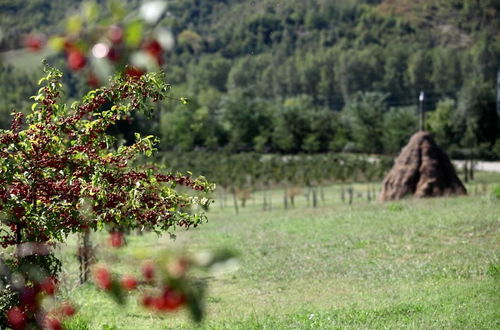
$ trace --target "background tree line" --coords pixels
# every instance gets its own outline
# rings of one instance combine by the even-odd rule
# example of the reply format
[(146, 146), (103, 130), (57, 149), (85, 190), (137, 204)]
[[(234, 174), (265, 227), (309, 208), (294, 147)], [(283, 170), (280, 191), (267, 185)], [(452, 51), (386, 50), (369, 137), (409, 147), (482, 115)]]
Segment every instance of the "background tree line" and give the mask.
[[(215, 150), (293, 153), (303, 152), (348, 151), (392, 154), (398, 151), (417, 128), (417, 105), (419, 92), (424, 90), (426, 97), (424, 106), (427, 111), (427, 129), (434, 133), (438, 142), (454, 156), (500, 158), (499, 121), (495, 106), (495, 91), (496, 74), (500, 66), (499, 14), (500, 4), (496, 1), (473, 1), (439, 0), (431, 3), (410, 1), (316, 1), (294, 0), (282, 2), (267, 0), (252, 1), (230, 0), (182, 0), (169, 3), (168, 11), (162, 19), (162, 25), (171, 29), (176, 38), (175, 49), (165, 54), (167, 74), (175, 87), (175, 93), (189, 97), (192, 103), (187, 107), (167, 102), (158, 107), (157, 118), (137, 120), (132, 123), (140, 130), (157, 132), (165, 143), (160, 146), (165, 150)], [(56, 5), (49, 1), (37, 0), (24, 7), (2, 3), (3, 15), (19, 17), (15, 34), (1, 40), (2, 48), (6, 50), (16, 46), (10, 40), (29, 32), (57, 31), (59, 19), (49, 17), (61, 17), (80, 1), (67, 1), (67, 6)], [(6, 127), (6, 114), (22, 100), (34, 93), (18, 60), (5, 62), (0, 76), (0, 124)], [(84, 80), (68, 72), (65, 78), (70, 87), (66, 93), (70, 99), (80, 95)], [(51, 12), (43, 21), (21, 19), (35, 12)], [(126, 137), (131, 127), (124, 122), (121, 132)], [(132, 11), (137, 7), (136, 1), (127, 1), (127, 8)], [(2, 20), (1, 29), (6, 32), (9, 20)], [(49, 60), (56, 65), (62, 58), (54, 56)]]

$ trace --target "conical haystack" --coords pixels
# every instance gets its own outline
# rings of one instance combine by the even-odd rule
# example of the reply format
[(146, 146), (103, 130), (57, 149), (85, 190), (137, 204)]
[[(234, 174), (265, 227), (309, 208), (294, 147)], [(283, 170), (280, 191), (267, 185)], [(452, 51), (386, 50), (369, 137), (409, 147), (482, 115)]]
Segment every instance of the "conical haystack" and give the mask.
[(383, 182), (383, 188), (379, 198), (382, 201), (395, 200), (410, 196), (419, 198), (428, 197), (459, 195), (466, 194), (466, 189), (458, 177), (450, 160), (446, 154), (441, 150), (434, 140), (431, 134), (427, 132), (421, 131), (413, 135), (408, 143), (402, 150), (400, 154), (397, 158), (393, 167)]

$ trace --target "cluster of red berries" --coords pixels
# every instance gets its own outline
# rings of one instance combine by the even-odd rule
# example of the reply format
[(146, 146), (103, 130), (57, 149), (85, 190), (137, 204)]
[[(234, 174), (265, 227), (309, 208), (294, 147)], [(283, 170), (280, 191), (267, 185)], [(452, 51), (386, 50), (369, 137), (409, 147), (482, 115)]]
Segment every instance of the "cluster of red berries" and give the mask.
[(54, 295), (57, 289), (57, 280), (53, 277), (46, 277), (45, 279), (23, 287), (19, 290), (19, 303), (7, 311), (7, 319), (12, 329), (17, 330), (22, 330), (30, 328), (41, 328), (51, 330), (57, 330), (62, 329), (61, 320), (66, 317), (70, 317), (74, 315), (76, 311), (73, 305), (67, 302), (47, 312), (42, 306), (42, 302), (45, 297)]
[(141, 299), (141, 304), (145, 307), (157, 311), (174, 311), (180, 308), (186, 302), (186, 298), (183, 294), (176, 290), (166, 285), (160, 292), (159, 294), (153, 295), (144, 295)]
[[(160, 287), (149, 293), (143, 294), (139, 302), (146, 308), (156, 311), (174, 311), (183, 306), (186, 302), (186, 294), (181, 291), (167, 284), (161, 284)], [(140, 283), (137, 278), (131, 275), (124, 275), (119, 280), (113, 276), (109, 270), (103, 266), (99, 266), (94, 269), (94, 279), (97, 286), (102, 290), (110, 292), (112, 294), (116, 294), (116, 290), (131, 291), (136, 290)], [(155, 285), (155, 277), (156, 273), (154, 264), (150, 261), (146, 261), (142, 267), (143, 284)], [(178, 279), (183, 277), (187, 271), (189, 264), (181, 262), (173, 262), (177, 265), (182, 265), (182, 267), (167, 267), (171, 277)], [(171, 268), (174, 273), (171, 273)]]
[[(17, 133), (13, 133), (9, 131), (2, 133), (0, 133), (0, 144), (7, 145), (9, 145), (18, 141), (19, 139), (19, 134)], [(6, 155), (5, 151), (1, 153), (4, 155)]]
[(11, 122), (10, 130), (13, 132), (19, 132), (20, 129), (23, 123), (24, 115), (21, 113), (14, 113), (13, 118)]

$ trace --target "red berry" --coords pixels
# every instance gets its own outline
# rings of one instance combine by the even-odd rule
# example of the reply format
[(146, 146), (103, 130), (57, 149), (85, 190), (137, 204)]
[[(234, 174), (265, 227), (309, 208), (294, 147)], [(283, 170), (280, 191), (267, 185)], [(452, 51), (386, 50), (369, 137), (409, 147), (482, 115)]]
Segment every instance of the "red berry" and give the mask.
[(178, 309), (185, 301), (185, 297), (183, 294), (168, 287), (164, 288), (163, 297), (165, 306), (165, 310), (172, 311)]
[(130, 291), (136, 289), (137, 287), (137, 281), (135, 277), (130, 275), (124, 275), (122, 278), (121, 283), (122, 287), (126, 290)]
[(139, 79), (143, 74), (144, 76), (144, 71), (136, 67), (132, 66), (127, 66), (125, 69), (125, 74), (131, 78)]
[(155, 40), (153, 40), (144, 44), (142, 48), (152, 56), (156, 60), (159, 65), (161, 65), (163, 61), (162, 56), (163, 50), (159, 42)]
[(100, 82), (98, 78), (95, 74), (91, 73), (90, 73), (87, 78), (87, 83), (90, 87), (95, 88), (99, 87), (100, 86)]
[(29, 50), (35, 52), (40, 51), (43, 46), (43, 41), (41, 37), (37, 35), (29, 34), (31, 35), (26, 36), (24, 40), (24, 46)]
[(40, 284), (41, 289), (47, 293), (48, 295), (52, 295), (55, 293), (57, 281), (54, 277), (48, 277), (44, 279)]
[(151, 261), (147, 261), (143, 264), (142, 269), (142, 271), (143, 275), (146, 280), (151, 281), (154, 279), (154, 266), (152, 262)]
[(152, 297), (151, 300), (151, 307), (152, 307), (157, 310), (160, 311), (166, 310), (166, 302), (164, 298), (160, 296), (158, 297)]
[(115, 62), (119, 61), (120, 57), (120, 56), (118, 52), (114, 47), (110, 48), (108, 53), (107, 56), (109, 60)]
[(110, 41), (111, 41), (114, 43), (120, 43), (122, 40), (123, 35), (123, 31), (122, 28), (116, 25), (111, 25), (113, 26), (110, 26), (107, 32), (107, 35)]
[(73, 316), (76, 312), (75, 308), (69, 303), (66, 303), (60, 307), (61, 314), (62, 314), (65, 316)]
[(124, 233), (115, 231), (110, 233), (109, 242), (112, 247), (117, 248), (121, 247), (124, 243)]
[(51, 317), (47, 317), (45, 321), (45, 325), (46, 329), (51, 330), (61, 330), (63, 329), (61, 323), (58, 319), (53, 316), (49, 316)]
[(103, 290), (107, 290), (111, 289), (112, 284), (112, 280), (110, 272), (105, 268), (103, 267), (99, 267), (94, 270), (94, 275), (96, 284)]
[(67, 60), (69, 68), (75, 71), (77, 71), (81, 69), (85, 66), (86, 62), (86, 58), (85, 57), (80, 51), (76, 50), (70, 50), (68, 53)]
[(7, 318), (10, 325), (14, 330), (20, 329), (24, 329), (24, 328), (26, 324), (26, 315), (22, 312), (20, 308), (16, 306), (8, 311), (7, 314)]
[(143, 295), (141, 299), (141, 303), (143, 306), (148, 308), (152, 306), (153, 301), (153, 297), (152, 297), (148, 295)]
[(172, 311), (176, 310), (180, 307), (185, 303), (185, 296), (181, 293), (172, 289), (169, 287), (165, 287), (162, 294), (156, 297), (151, 297), (148, 307), (152, 307), (159, 311)]
[(21, 305), (28, 309), (29, 310), (33, 311), (37, 309), (38, 302), (36, 298), (36, 295), (35, 288), (31, 287), (25, 287), (21, 292), (19, 298)]

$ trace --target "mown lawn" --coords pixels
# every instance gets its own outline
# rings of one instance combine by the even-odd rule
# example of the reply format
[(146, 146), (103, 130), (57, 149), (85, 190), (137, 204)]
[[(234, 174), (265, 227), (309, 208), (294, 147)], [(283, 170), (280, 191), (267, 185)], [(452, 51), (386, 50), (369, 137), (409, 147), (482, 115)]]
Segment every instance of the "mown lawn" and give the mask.
[[(307, 207), (304, 198), (300, 197), (295, 208), (284, 210), (281, 201), (281, 191), (274, 191), (273, 211), (261, 211), (259, 195), (235, 216), (233, 208), (214, 205), (209, 215), (209, 223), (195, 230), (179, 233), (176, 241), (150, 234), (129, 237), (128, 246), (117, 251), (98, 249), (98, 257), (120, 272), (132, 272), (140, 266), (140, 258), (157, 253), (166, 247), (194, 251), (230, 247), (239, 251), (240, 268), (232, 273), (210, 275), (206, 319), (200, 328), (215, 329), (278, 329), (393, 328), (460, 328), (491, 329), (500, 328), (500, 201), (489, 195), (473, 195), (468, 197), (413, 200), (382, 204), (359, 199), (352, 206), (341, 204), (337, 186), (326, 190), (326, 200), (316, 209)], [(127, 309), (122, 308), (90, 285), (77, 286), (76, 241), (73, 237), (59, 252), (65, 263), (63, 295), (79, 305), (78, 316), (68, 325), (70, 329), (159, 329), (194, 328), (185, 313), (160, 315), (145, 311), (136, 305), (137, 297), (132, 297)], [(94, 243), (104, 247), (106, 236), (94, 235)]]

